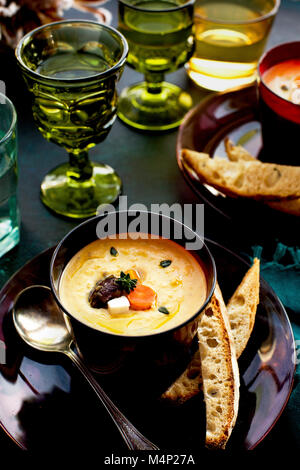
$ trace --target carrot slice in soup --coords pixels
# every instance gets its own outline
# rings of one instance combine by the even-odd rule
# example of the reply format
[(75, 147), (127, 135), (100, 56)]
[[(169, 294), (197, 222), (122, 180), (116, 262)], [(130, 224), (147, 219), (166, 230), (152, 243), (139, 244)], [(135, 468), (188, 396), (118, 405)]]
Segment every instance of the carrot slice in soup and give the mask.
[(154, 302), (156, 298), (156, 294), (154, 290), (147, 286), (143, 285), (137, 285), (137, 286), (127, 297), (130, 303), (130, 307), (134, 310), (146, 310), (151, 308), (153, 303)]

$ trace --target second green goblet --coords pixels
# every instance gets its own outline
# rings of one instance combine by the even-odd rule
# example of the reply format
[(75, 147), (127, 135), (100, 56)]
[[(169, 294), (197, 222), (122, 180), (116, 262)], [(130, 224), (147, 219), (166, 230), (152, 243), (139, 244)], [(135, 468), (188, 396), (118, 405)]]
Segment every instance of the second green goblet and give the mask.
[(128, 65), (144, 75), (145, 81), (124, 89), (119, 99), (118, 115), (124, 122), (133, 127), (146, 130), (161, 131), (171, 129), (179, 126), (185, 114), (192, 106), (192, 97), (177, 86), (164, 81), (164, 74), (176, 71), (186, 63), (192, 55), (194, 48), (193, 13), (195, 0), (119, 0), (119, 24), (118, 28), (127, 39), (129, 46)]
[(28, 87), (33, 95), (33, 115), (39, 130), (45, 138), (65, 148), (69, 154), (69, 163), (62, 164), (47, 174), (41, 185), (41, 198), (44, 204), (57, 213), (74, 218), (85, 218), (96, 214), (98, 206), (114, 202), (120, 194), (121, 186), (121, 179), (110, 166), (89, 161), (88, 150), (105, 139), (116, 118), (117, 104), (116, 84), (122, 73), (128, 52), (126, 39), (116, 29), (91, 21), (73, 20), (53, 23), (38, 28), (26, 35), (20, 42), (16, 50), (16, 55)]

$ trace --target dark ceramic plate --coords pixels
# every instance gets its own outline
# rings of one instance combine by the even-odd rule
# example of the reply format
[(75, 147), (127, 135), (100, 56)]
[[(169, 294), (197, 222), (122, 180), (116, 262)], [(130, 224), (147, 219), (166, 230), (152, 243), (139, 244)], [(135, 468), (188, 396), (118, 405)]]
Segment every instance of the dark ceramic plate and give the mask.
[[(12, 322), (11, 309), (15, 297), (21, 289), (36, 283), (49, 285), (49, 264), (53, 249), (49, 249), (31, 261), (13, 276), (0, 293), (0, 339), (6, 346), (6, 364), (0, 366), (0, 425), (16, 444), (25, 449), (49, 451), (60, 447), (85, 450), (94, 448), (100, 451), (126, 450), (123, 442), (92, 391), (66, 357), (48, 353), (40, 353), (26, 346), (17, 335)], [(293, 381), (295, 344), (290, 324), (282, 304), (267, 284), (262, 281), (259, 306), (254, 330), (246, 349), (239, 361), (241, 376), (241, 394), (238, 421), (228, 445), (229, 449), (254, 448), (270, 431), (285, 407), (291, 391)], [(176, 362), (166, 370), (163, 365), (150, 366), (140, 361), (138, 355), (131, 353), (120, 369), (116, 368), (98, 376), (103, 387), (124, 413), (144, 434), (162, 449), (175, 449), (200, 453), (204, 450), (205, 418), (203, 399), (200, 394), (180, 407), (169, 407), (159, 401), (160, 395), (185, 366)], [(218, 278), (226, 301), (232, 293), (247, 269), (247, 263), (235, 254), (214, 242), (206, 241), (215, 259), (218, 271)]]
[(271, 209), (263, 204), (252, 200), (228, 197), (210, 186), (202, 184), (196, 173), (185, 165), (181, 157), (181, 150), (185, 148), (210, 154), (212, 158), (215, 156), (227, 158), (224, 143), (225, 137), (229, 137), (235, 144), (244, 146), (255, 158), (261, 159), (263, 153), (261, 131), (261, 125), (259, 121), (259, 116), (256, 85), (236, 91), (218, 94), (207, 98), (187, 114), (180, 128), (177, 141), (177, 159), (179, 167), (187, 183), (201, 199), (209, 204), (229, 219), (235, 218), (239, 220), (245, 216), (245, 220), (253, 222), (253, 218), (263, 220), (275, 218), (277, 223), (279, 218), (295, 218)]

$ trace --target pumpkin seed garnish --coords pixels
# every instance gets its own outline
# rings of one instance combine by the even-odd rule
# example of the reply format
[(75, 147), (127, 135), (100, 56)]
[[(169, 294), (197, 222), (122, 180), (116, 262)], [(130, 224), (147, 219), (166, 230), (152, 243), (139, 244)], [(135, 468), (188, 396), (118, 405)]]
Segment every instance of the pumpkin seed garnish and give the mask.
[(166, 307), (162, 306), (163, 307), (159, 307), (158, 310), (159, 312), (167, 315), (170, 313)]
[(171, 265), (172, 261), (170, 260), (164, 260), (160, 262), (160, 266), (163, 268), (165, 268)]
[(115, 257), (118, 256), (118, 251), (113, 247), (111, 247), (110, 250), (110, 254)]

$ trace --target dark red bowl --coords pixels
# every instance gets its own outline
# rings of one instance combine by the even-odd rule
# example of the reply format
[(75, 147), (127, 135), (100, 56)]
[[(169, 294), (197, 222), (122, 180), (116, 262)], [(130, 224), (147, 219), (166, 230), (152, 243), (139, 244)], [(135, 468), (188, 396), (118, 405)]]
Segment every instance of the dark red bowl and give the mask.
[(259, 75), (259, 98), (264, 149), (264, 160), (267, 161), (296, 166), (300, 165), (300, 149), (299, 145), (300, 123), (300, 105), (291, 102), (279, 96), (268, 87), (264, 81), (263, 77), (265, 72), (275, 65), (282, 62), (293, 59), (300, 59), (300, 42), (294, 42), (286, 43), (273, 48), (264, 55), (261, 60), (258, 67)]

